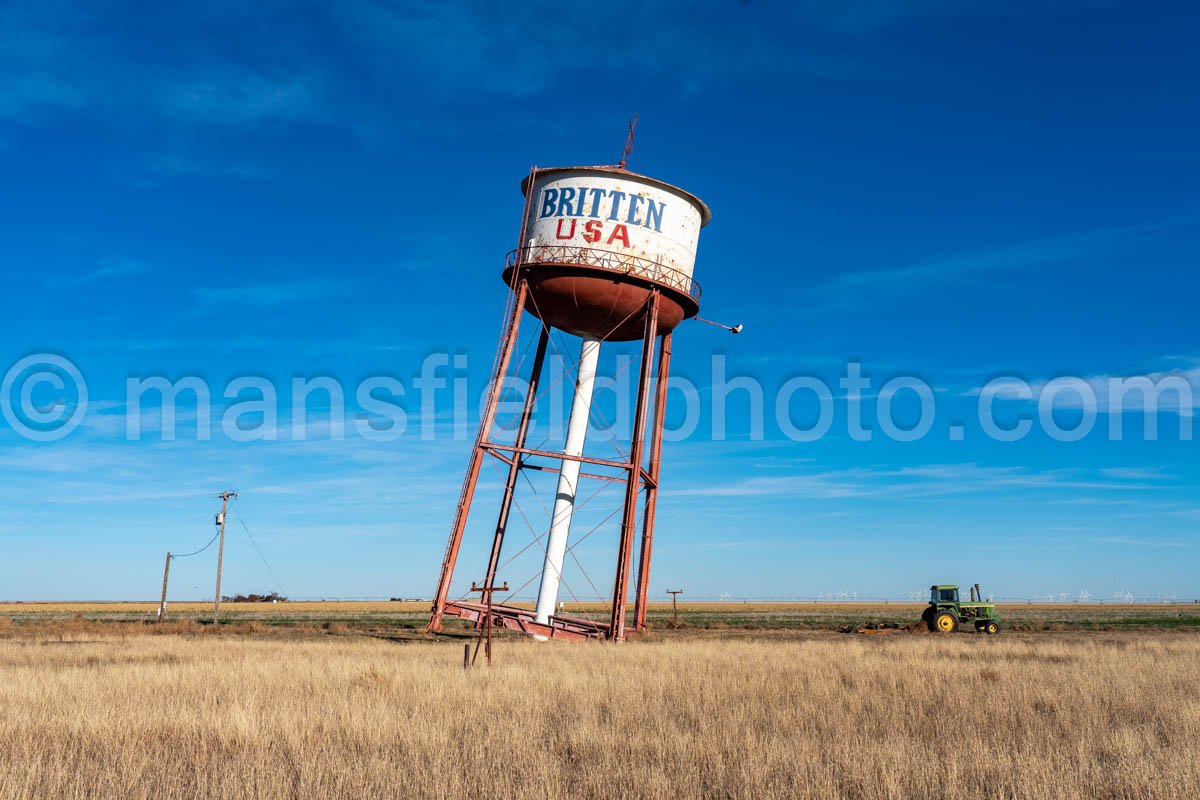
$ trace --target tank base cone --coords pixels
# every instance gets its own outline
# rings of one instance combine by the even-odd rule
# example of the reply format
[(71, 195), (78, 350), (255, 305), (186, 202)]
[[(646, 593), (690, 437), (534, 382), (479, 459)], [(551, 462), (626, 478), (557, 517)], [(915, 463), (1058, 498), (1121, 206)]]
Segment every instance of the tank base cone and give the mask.
[[(686, 293), (661, 283), (636, 276), (588, 266), (549, 263), (521, 265), (529, 288), (530, 302), (527, 309), (548, 325), (574, 335), (591, 337), (606, 341), (629, 341), (641, 339), (645, 329), (645, 308), (651, 292), (656, 288), (660, 292), (658, 330), (659, 335), (670, 332), (681, 322), (696, 315), (700, 309), (698, 301)], [(510, 267), (502, 275), (510, 283), (514, 267)]]

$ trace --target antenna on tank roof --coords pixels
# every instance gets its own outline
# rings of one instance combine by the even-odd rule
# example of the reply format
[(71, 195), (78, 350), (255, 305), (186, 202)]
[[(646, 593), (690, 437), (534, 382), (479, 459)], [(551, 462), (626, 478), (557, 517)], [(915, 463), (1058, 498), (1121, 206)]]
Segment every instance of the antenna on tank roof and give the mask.
[(635, 140), (635, 130), (638, 119), (638, 115), (636, 112), (634, 116), (628, 123), (628, 133), (622, 157), (618, 165), (619, 168), (623, 170), (627, 168), (628, 162), (634, 146)]

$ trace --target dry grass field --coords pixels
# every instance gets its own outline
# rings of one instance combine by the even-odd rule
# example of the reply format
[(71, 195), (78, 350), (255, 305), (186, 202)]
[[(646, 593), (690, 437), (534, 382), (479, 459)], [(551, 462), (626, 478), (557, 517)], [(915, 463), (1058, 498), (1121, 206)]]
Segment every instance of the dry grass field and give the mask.
[[(679, 604), (679, 618), (687, 631), (832, 630), (841, 625), (869, 621), (907, 622), (919, 619), (924, 603), (784, 602), (726, 602), (722, 603), (688, 602)], [(1007, 631), (1113, 630), (1185, 628), (1200, 629), (1200, 604), (1189, 603), (1166, 605), (1079, 604), (1075, 603), (1051, 604), (1003, 603), (998, 607)], [(429, 601), (378, 602), (364, 601), (322, 601), (318, 602), (254, 603), (224, 603), (221, 607), (221, 620), (279, 626), (334, 623), (357, 627), (383, 627), (416, 631), (428, 621)], [(66, 603), (0, 603), (0, 615), (18, 624), (79, 620), (98, 622), (144, 623), (154, 621), (158, 602)], [(168, 619), (206, 623), (211, 620), (212, 603), (172, 602), (168, 609)], [(606, 620), (610, 608), (602, 604), (567, 603), (563, 613)], [(671, 620), (671, 603), (650, 603), (649, 624), (662, 630)]]
[(160, 626), (183, 635), (127, 635), (134, 625), (61, 624), (0, 625), (0, 798), (405, 798), (710, 797), (747, 798), (1178, 798), (1200, 794), (1200, 638), (1183, 631), (916, 635), (861, 637), (807, 631), (767, 641), (719, 636), (654, 637), (621, 645), (537, 643), (508, 637), (497, 643), (497, 666), (463, 672), (460, 642), (390, 642), (378, 638), (232, 626), (247, 635), (214, 635), (207, 625)]

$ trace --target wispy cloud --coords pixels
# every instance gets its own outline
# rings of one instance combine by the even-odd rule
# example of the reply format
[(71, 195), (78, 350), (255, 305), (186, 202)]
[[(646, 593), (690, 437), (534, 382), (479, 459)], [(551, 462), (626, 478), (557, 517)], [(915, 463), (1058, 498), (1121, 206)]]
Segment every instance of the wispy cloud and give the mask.
[(216, 122), (254, 128), (268, 119), (290, 121), (317, 118), (323, 114), (323, 90), (315, 76), (287, 74), (275, 76), (244, 70), (221, 68), (196, 77), (162, 83), (159, 88), (159, 108), (168, 117), (187, 118), (201, 122)]
[(1172, 481), (1178, 478), (1168, 473), (1162, 468), (1126, 467), (1102, 468), (1099, 473), (1106, 478), (1117, 480), (1144, 481)]
[[(441, 96), (466, 90), (477, 96), (518, 97), (533, 95), (575, 74), (593, 74), (598, 67), (652, 75), (686, 75), (688, 91), (707, 81), (727, 81), (749, 73), (760, 75), (843, 74), (849, 69), (841, 56), (820, 52), (817, 46), (799, 47), (785, 32), (826, 13), (821, 8), (798, 14), (790, 9), (764, 6), (747, 9), (734, 5), (666, 4), (655, 9), (672, 20), (670, 25), (653, 25), (642, 3), (609, 12), (632, 23), (620, 26), (619, 41), (603, 35), (579, 36), (581, 30), (595, 31), (592, 8), (567, 4), (552, 9), (518, 5), (353, 1), (335, 6), (341, 35), (352, 45), (351, 52), (378, 83)], [(537, 46), (529, 46), (529, 31), (538, 30)]]
[(195, 294), (205, 310), (212, 310), (223, 305), (238, 305), (268, 308), (315, 301), (333, 297), (343, 297), (353, 294), (356, 288), (350, 281), (315, 280), (266, 282), (252, 285), (220, 287), (200, 287), (195, 290)]
[(823, 308), (835, 308), (891, 296), (896, 291), (912, 292), (921, 287), (971, 281), (986, 273), (1030, 269), (1073, 262), (1100, 252), (1115, 234), (1112, 230), (1075, 234), (1003, 245), (994, 248), (893, 268), (844, 273), (833, 278), (817, 289)]
[(291, 121), (323, 117), (325, 93), (321, 78), (300, 57), (300, 51), (275, 47), (271, 59), (257, 59), (258, 50), (242, 52), (214, 47), (193, 34), (195, 17), (218, 13), (244, 18), (239, 21), (251, 27), (263, 21), (254, 7), (211, 9), (197, 5), (183, 13), (175, 7), (160, 22), (156, 35), (165, 46), (156, 52), (130, 46), (125, 21), (98, 8), (85, 10), (68, 3), (17, 3), (0, 10), (0, 72), (6, 79), (0, 86), (0, 117), (30, 125), (44, 125), (64, 114), (89, 113), (122, 125), (142, 125), (147, 121), (213, 124), (254, 128), (269, 119)]
[[(1016, 389), (1028, 388), (1031, 394), (1029, 402), (1038, 403), (1052, 383), (1055, 389), (1049, 396), (1054, 408), (1077, 410), (1092, 406), (1098, 413), (1153, 413), (1164, 411), (1190, 416), (1200, 407), (1200, 365), (1175, 370), (1124, 374), (1102, 374), (1076, 378), (1027, 381), (1001, 379), (993, 388), (1010, 386)], [(983, 393), (984, 386), (975, 386), (963, 392), (963, 396), (978, 397)], [(1012, 389), (1003, 389), (997, 397), (1015, 400), (1018, 396)]]
[(738, 538), (724, 540), (692, 542), (689, 546), (704, 549), (762, 551), (779, 551), (786, 550), (861, 547), (864, 541), (851, 538), (821, 539), (807, 538), (792, 538), (772, 540), (751, 540)]
[[(424, 3), (413, 0), (349, 0), (332, 5), (329, 14), (305, 15), (272, 3), (181, 3), (138, 11), (142, 30), (152, 30), (157, 47), (148, 49), (114, 7), (20, 0), (0, 12), (0, 117), (39, 126), (66, 114), (86, 114), (119, 125), (216, 125), (256, 128), (268, 122), (316, 122), (355, 131), (405, 123), (417, 116), (423, 125), (437, 122), (445, 105), (527, 97), (597, 75), (598, 71), (670, 81), (678, 91), (693, 92), (748, 77), (841, 79), (861, 69), (842, 45), (845, 34), (865, 36), (903, 18), (967, 14), (1037, 14), (1042, 3), (879, 2), (725, 3), (694, 4), (676, 0), (651, 4), (621, 0), (606, 8), (607, 18), (623, 20), (620, 26), (604, 25), (587, 5)], [(240, 47), (238, 35), (212, 41), (197, 32), (216, 22), (254, 44)], [(401, 89), (408, 102), (394, 102)], [(322, 47), (336, 54), (322, 59)]]
[(1050, 470), (1036, 471), (1018, 467), (991, 467), (973, 463), (961, 463), (871, 470), (859, 468), (836, 471), (743, 479), (720, 484), (709, 484), (664, 491), (665, 496), (696, 497), (787, 497), (830, 500), (857, 498), (919, 499), (956, 495), (1056, 490), (1121, 491), (1149, 491), (1161, 484), (1128, 474), (1092, 474), (1079, 470)]
[(142, 162), (152, 171), (165, 177), (176, 177), (196, 175), (203, 176), (228, 176), (252, 179), (279, 178), (279, 173), (262, 163), (227, 153), (221, 156), (202, 156), (180, 150), (156, 153), (145, 156)]
[(145, 275), (153, 270), (152, 266), (141, 260), (124, 257), (110, 257), (102, 260), (95, 266), (75, 275), (60, 276), (56, 275), (48, 280), (47, 285), (52, 288), (74, 288), (102, 282)]
[(920, 2), (906, 2), (902, 0), (808, 0), (794, 5), (797, 13), (835, 32), (862, 36), (873, 33), (885, 27), (907, 19), (919, 19), (939, 16), (1020, 17), (1063, 12), (1072, 9), (1094, 9), (1114, 5), (1110, 0), (1067, 0), (1051, 3), (1016, 0), (977, 0), (967, 3), (950, 0), (924, 0)]
[(833, 310), (877, 300), (893, 299), (896, 292), (914, 293), (935, 286), (978, 283), (986, 277), (990, 280), (998, 275), (1035, 269), (1061, 268), (1115, 250), (1134, 237), (1161, 230), (1194, 226), (1197, 222), (1195, 213), (1185, 213), (1136, 225), (1098, 229), (1001, 244), (906, 265), (843, 273), (835, 276), (815, 290), (819, 308)]
[[(216, 125), (256, 128), (267, 122), (317, 122), (355, 131), (378, 123), (401, 124), (413, 116), (435, 121), (446, 104), (530, 96), (602, 70), (663, 78), (689, 92), (708, 82), (726, 82), (745, 76), (844, 75), (850, 68), (843, 55), (815, 39), (797, 47), (796, 36), (831, 14), (819, 4), (800, 9), (762, 6), (619, 3), (607, 13), (627, 24), (597, 30), (592, 8), (567, 4), (551, 8), (522, 4), (387, 2), (352, 0), (332, 5), (328, 25), (272, 4), (186, 3), (138, 12), (161, 47), (131, 46), (129, 24), (114, 10), (91, 6), (86, 13), (69, 3), (24, 1), (0, 11), (0, 117), (31, 125), (43, 125), (67, 114), (86, 114), (116, 125)], [(232, 32), (261, 33), (248, 48), (198, 35), (208, 21), (218, 21)], [(324, 59), (318, 42), (339, 55)], [(529, 46), (532, 30), (537, 30), (537, 46)], [(401, 88), (407, 103), (393, 102)]]
[(1163, 540), (1146, 537), (1115, 535), (1111, 536), (1092, 537), (1088, 540), (1096, 544), (1121, 545), (1143, 548), (1166, 548), (1170, 549), (1185, 548), (1194, 548), (1200, 546), (1200, 541)]
[(684, 497), (747, 497), (786, 496), (809, 499), (833, 499), (861, 497), (872, 493), (872, 489), (851, 473), (821, 473), (813, 474), (748, 478), (721, 484), (711, 484), (663, 491), (663, 496)]

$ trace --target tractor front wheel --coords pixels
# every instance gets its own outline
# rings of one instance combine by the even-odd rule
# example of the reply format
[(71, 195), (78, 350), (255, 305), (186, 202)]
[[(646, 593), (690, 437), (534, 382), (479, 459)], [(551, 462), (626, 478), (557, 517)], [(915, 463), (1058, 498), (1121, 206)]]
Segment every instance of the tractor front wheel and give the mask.
[(952, 633), (956, 631), (958, 627), (958, 621), (955, 615), (947, 611), (944, 611), (937, 614), (935, 621), (936, 631), (943, 633)]
[(1000, 631), (1000, 624), (996, 621), (990, 621), (986, 624), (985, 629), (986, 633), (991, 634), (998, 634)]

